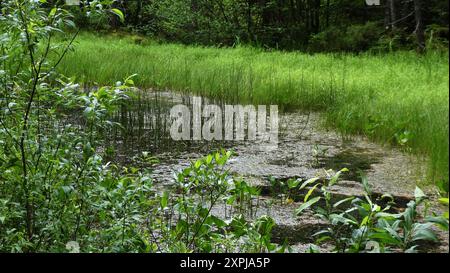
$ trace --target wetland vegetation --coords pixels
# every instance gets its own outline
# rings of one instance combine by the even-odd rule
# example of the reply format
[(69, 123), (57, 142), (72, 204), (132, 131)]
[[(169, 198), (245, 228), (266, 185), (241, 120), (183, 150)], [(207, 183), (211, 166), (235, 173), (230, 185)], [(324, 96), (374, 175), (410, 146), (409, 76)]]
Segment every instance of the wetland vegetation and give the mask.
[[(280, 15), (288, 4), (281, 1), (202, 1), (162, 0), (158, 2), (136, 1), (81, 1), (81, 6), (66, 6), (63, 1), (42, 0), (38, 1), (6, 0), (0, 4), (0, 252), (171, 252), (182, 253), (279, 252), (336, 253), (448, 252), (449, 88), (448, 41), (442, 33), (448, 28), (448, 8), (435, 0), (428, 7), (414, 6), (415, 18), (394, 19), (412, 7), (404, 1), (384, 6), (387, 14), (350, 1), (291, 1), (292, 8), (306, 16)], [(172, 120), (169, 110), (176, 104), (192, 106), (193, 95), (222, 107), (227, 104), (278, 105), (280, 109), (279, 143), (276, 149), (267, 149), (255, 141), (174, 141), (169, 134)], [(352, 15), (346, 21), (340, 17), (340, 9), (350, 10)], [(411, 25), (417, 26), (413, 35)]]

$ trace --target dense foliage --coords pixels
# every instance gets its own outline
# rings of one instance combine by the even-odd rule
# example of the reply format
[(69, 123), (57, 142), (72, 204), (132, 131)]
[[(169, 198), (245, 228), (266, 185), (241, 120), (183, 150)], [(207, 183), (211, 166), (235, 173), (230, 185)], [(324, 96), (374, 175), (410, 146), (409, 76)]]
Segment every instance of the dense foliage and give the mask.
[[(424, 37), (419, 37), (419, 43), (425, 43), (425, 35), (430, 47), (446, 46), (448, 39), (448, 1), (436, 0), (425, 1), (389, 0), (381, 1), (382, 6), (367, 6), (365, 0), (295, 0), (289, 1), (271, 0), (173, 0), (136, 0), (132, 1), (117, 1), (116, 6), (125, 11), (126, 16), (124, 25), (115, 20), (104, 18), (103, 23), (95, 24), (96, 28), (113, 27), (111, 28), (127, 27), (138, 32), (167, 40), (188, 43), (198, 43), (210, 45), (232, 45), (242, 43), (248, 43), (265, 47), (289, 49), (301, 49), (313, 51), (361, 51), (370, 49), (383, 50), (402, 48), (413, 48), (416, 43), (416, 33)], [(80, 22), (86, 22), (86, 18), (80, 18)], [(417, 8), (421, 11), (418, 19)]]
[[(72, 15), (57, 2), (43, 0), (35, 1), (10, 0), (1, 2), (0, 29), (0, 81), (0, 252), (242, 252), (283, 252), (287, 248), (271, 243), (274, 220), (267, 216), (257, 217), (253, 212), (254, 200), (258, 198), (259, 190), (230, 175), (224, 167), (232, 153), (223, 151), (217, 152), (195, 162), (189, 167), (174, 176), (176, 184), (170, 192), (157, 189), (149, 175), (150, 169), (115, 165), (105, 161), (104, 133), (112, 127), (121, 125), (110, 121), (110, 115), (126, 102), (133, 89), (134, 82), (131, 76), (110, 86), (85, 89), (59, 73), (58, 67), (71, 49), (78, 32), (69, 32), (75, 26)], [(403, 250), (413, 251), (417, 241), (438, 240), (430, 229), (432, 222), (448, 229), (448, 218), (433, 215), (423, 223), (418, 222), (416, 207), (426, 197), (417, 189), (416, 201), (410, 203), (404, 213), (397, 215), (379, 215), (380, 207), (373, 204), (370, 199), (354, 201), (354, 206), (361, 207), (362, 221), (354, 223), (348, 214), (346, 220), (335, 222), (335, 215), (318, 210), (318, 214), (330, 221), (331, 226), (343, 224), (357, 235), (346, 240), (359, 240), (350, 249), (342, 246), (343, 237), (330, 235), (336, 243), (336, 251), (367, 251), (363, 244), (375, 241), (382, 247), (393, 245)], [(82, 7), (87, 16), (101, 20), (104, 13), (112, 14), (116, 20), (123, 21), (125, 15), (119, 10), (108, 5), (114, 1), (95, 1), (95, 4)], [(322, 197), (309, 199), (317, 185), (309, 191), (298, 213), (318, 202)], [(328, 186), (337, 182), (338, 176), (333, 176), (321, 190), (330, 213)], [(223, 207), (226, 216), (221, 217), (213, 211)], [(314, 179), (304, 183), (299, 190), (318, 180)], [(300, 183), (293, 183), (290, 190), (295, 191)], [(379, 216), (376, 223), (372, 219)]]
[[(326, 180), (322, 181), (315, 177), (301, 184), (300, 189), (311, 186), (304, 199), (304, 203), (295, 211), (299, 216), (308, 208), (313, 207), (317, 218), (327, 223), (327, 228), (318, 232), (313, 235), (319, 243), (331, 241), (336, 252), (348, 252), (352, 253), (367, 252), (377, 253), (398, 250), (408, 253), (414, 253), (418, 251), (419, 243), (425, 241), (437, 243), (438, 239), (432, 229), (433, 223), (437, 223), (443, 230), (448, 231), (448, 220), (441, 216), (427, 215), (427, 197), (419, 187), (415, 189), (415, 200), (409, 202), (405, 210), (398, 213), (392, 213), (392, 207), (395, 203), (392, 196), (384, 195), (375, 200), (371, 187), (363, 175), (362, 182), (365, 193), (363, 197), (352, 197), (335, 201), (333, 197), (332, 187), (339, 183), (339, 178), (342, 173), (349, 170), (344, 169), (332, 175), (328, 174)], [(425, 222), (419, 222), (419, 209), (421, 205), (425, 205)], [(311, 197), (316, 189), (320, 189), (320, 195), (313, 198)]]
[[(111, 87), (100, 87), (93, 90), (84, 90), (54, 70), (70, 48), (76, 35), (62, 41), (60, 36), (54, 44), (55, 35), (73, 25), (70, 14), (57, 5), (48, 11), (40, 5), (46, 2), (10, 1), (4, 3), (0, 20), (2, 57), (0, 74), (2, 78), (0, 124), (0, 252), (167, 252), (276, 251), (276, 246), (270, 243), (273, 220), (265, 216), (252, 223), (247, 222), (240, 213), (227, 222), (211, 214), (212, 207), (225, 199), (232, 200), (230, 196), (237, 193), (233, 181), (227, 173), (218, 167), (224, 165), (231, 153), (217, 153), (197, 162), (177, 176), (179, 194), (171, 195), (154, 190), (147, 170), (119, 167), (103, 161), (102, 144), (102, 133), (112, 126), (119, 126), (108, 119), (109, 115), (128, 98), (127, 93), (133, 81), (129, 78)], [(49, 59), (49, 55), (57, 55), (56, 61)], [(109, 9), (120, 17), (122, 12)]]

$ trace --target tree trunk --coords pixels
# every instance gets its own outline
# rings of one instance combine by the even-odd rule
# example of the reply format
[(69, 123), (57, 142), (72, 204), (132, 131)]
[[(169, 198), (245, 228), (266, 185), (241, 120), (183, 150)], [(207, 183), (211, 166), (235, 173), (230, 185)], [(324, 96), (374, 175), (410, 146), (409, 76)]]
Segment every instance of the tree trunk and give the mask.
[(422, 11), (422, 0), (414, 0), (415, 14), (416, 27), (415, 31), (417, 39), (418, 47), (418, 51), (421, 53), (425, 52), (426, 48), (425, 41), (425, 32), (423, 20)]
[(142, 0), (137, 0), (137, 4), (135, 17), (134, 20), (134, 24), (137, 25), (140, 23), (140, 16), (142, 8)]
[(394, 1), (395, 0), (386, 0), (384, 6), (384, 26), (386, 29), (387, 30), (392, 30), (394, 27), (395, 15), (394, 6), (395, 8)]
[(319, 0), (315, 0), (314, 7), (314, 33), (318, 33), (320, 30), (320, 17), (321, 1)]
[(254, 41), (253, 36), (253, 27), (252, 10), (252, 0), (247, 0), (247, 27), (248, 39), (251, 43), (252, 42)]
[(396, 15), (395, 0), (389, 0), (390, 8), (390, 18), (391, 26), (392, 30), (395, 29), (396, 19)]

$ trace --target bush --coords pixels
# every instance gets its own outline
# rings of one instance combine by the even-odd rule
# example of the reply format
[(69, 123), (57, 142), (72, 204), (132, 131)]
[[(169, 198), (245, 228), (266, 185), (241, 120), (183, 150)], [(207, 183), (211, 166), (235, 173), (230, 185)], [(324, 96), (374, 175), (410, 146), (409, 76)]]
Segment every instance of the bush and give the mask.
[[(211, 208), (227, 199), (233, 205), (236, 193), (249, 199), (258, 192), (246, 187), (237, 189), (237, 185), (223, 168), (231, 154), (227, 152), (217, 153), (195, 163), (177, 176), (178, 188), (182, 195), (156, 192), (146, 170), (140, 170), (134, 167), (122, 168), (103, 161), (104, 133), (118, 125), (109, 119), (128, 98), (128, 91), (134, 80), (128, 78), (111, 86), (85, 90), (54, 71), (71, 46), (77, 34), (67, 40), (63, 39), (65, 28), (73, 25), (71, 13), (57, 6), (48, 11), (38, 2), (7, 1), (4, 5), (0, 19), (0, 46), (3, 50), (0, 60), (2, 85), (0, 94), (0, 252), (213, 252), (241, 250), (251, 252), (276, 251), (277, 247), (269, 242), (274, 221), (268, 217), (263, 217), (252, 223), (246, 221), (240, 213), (227, 222), (211, 214)], [(50, 55), (58, 55), (59, 61), (48, 60)], [(240, 203), (241, 213), (246, 204)], [(60, 39), (52, 39), (57, 33)]]

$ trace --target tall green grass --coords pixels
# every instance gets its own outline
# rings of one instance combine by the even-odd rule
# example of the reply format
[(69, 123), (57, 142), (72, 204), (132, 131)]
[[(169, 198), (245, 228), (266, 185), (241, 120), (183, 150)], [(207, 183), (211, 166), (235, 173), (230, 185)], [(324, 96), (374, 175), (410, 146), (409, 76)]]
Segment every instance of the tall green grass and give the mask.
[(160, 88), (191, 92), (228, 101), (261, 104), (277, 104), (283, 107), (309, 109), (325, 112), (326, 122), (345, 134), (363, 134), (376, 141), (400, 145), (413, 152), (429, 158), (429, 179), (448, 181), (449, 165), (449, 70), (448, 53), (430, 53), (424, 56), (418, 56), (413, 52), (400, 52), (383, 55), (318, 54), (312, 55), (293, 52), (265, 52), (260, 49), (243, 47), (233, 48), (216, 48), (167, 44), (159, 44), (148, 42), (144, 45), (137, 44), (131, 37), (103, 37), (85, 33), (78, 38), (74, 53), (70, 53), (60, 67), (60, 71), (68, 76), (76, 76), (78, 81), (90, 83), (107, 84), (135, 73), (139, 74), (134, 78), (136, 86)]

